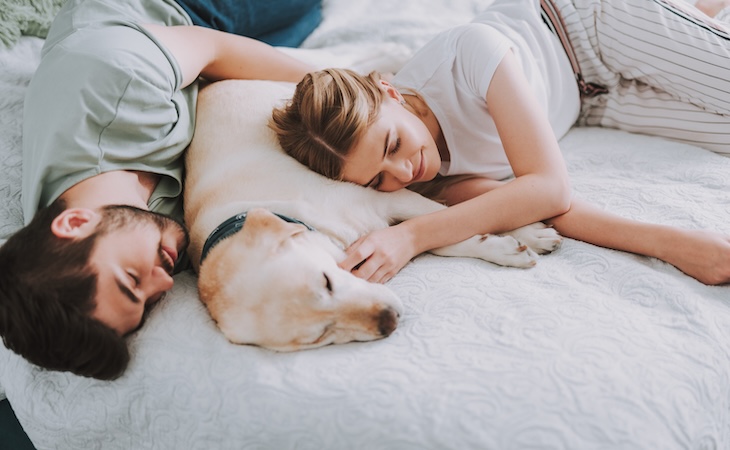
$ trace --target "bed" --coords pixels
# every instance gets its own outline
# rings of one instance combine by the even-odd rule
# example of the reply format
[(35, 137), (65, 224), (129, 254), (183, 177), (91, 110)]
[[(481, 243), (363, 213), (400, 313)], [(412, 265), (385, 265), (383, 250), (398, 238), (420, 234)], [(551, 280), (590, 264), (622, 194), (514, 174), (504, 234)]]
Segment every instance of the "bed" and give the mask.
[[(730, 286), (705, 286), (663, 262), (566, 239), (559, 249), (528, 270), (505, 268), (474, 259), (419, 256), (388, 284), (403, 300), (406, 311), (396, 332), (384, 340), (327, 347), (292, 354), (227, 343), (197, 297), (195, 276), (189, 272), (178, 273), (173, 291), (153, 311), (145, 327), (129, 340), (133, 357), (127, 373), (116, 381), (106, 382), (39, 369), (0, 345), (0, 398), (7, 397), (30, 440), (39, 449), (557, 449), (730, 449)], [(561, 142), (576, 194), (616, 213), (641, 220), (730, 232), (730, 160), (698, 148), (651, 137), (598, 128), (574, 128)], [(396, 71), (407, 57), (437, 31), (468, 20), (491, 0), (324, 0), (322, 23), (294, 54), (320, 65), (342, 65), (364, 70)], [(22, 223), (20, 200), (22, 102), (25, 88), (37, 64), (42, 39), (25, 36), (14, 47), (0, 51), (0, 238), (8, 238)]]

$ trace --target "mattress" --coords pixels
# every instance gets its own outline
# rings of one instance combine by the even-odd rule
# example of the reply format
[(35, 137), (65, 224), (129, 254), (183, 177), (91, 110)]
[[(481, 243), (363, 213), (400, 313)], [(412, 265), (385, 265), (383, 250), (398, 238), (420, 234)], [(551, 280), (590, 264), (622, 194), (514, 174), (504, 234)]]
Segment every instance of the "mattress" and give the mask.
[[(125, 375), (112, 382), (39, 369), (0, 345), (0, 386), (33, 444), (40, 449), (527, 449), (729, 449), (730, 445), (730, 286), (707, 287), (661, 261), (566, 239), (560, 248), (529, 270), (506, 268), (469, 258), (417, 257), (387, 285), (402, 298), (406, 310), (398, 329), (386, 340), (341, 345), (285, 354), (226, 342), (198, 298), (194, 273), (179, 273), (171, 293), (153, 311), (143, 329), (128, 339), (133, 359)], [(730, 160), (698, 148), (657, 138), (598, 128), (575, 128), (560, 142), (577, 195), (615, 213), (640, 220), (730, 232)], [(323, 22), (294, 54), (319, 65), (342, 65), (364, 70), (396, 71), (409, 55), (438, 30), (467, 21), (490, 1), (404, 0), (325, 0)], [(24, 36), (14, 48), (0, 51), (0, 236), (4, 239), (23, 224), (20, 203), (22, 98), (39, 57), (42, 40)]]

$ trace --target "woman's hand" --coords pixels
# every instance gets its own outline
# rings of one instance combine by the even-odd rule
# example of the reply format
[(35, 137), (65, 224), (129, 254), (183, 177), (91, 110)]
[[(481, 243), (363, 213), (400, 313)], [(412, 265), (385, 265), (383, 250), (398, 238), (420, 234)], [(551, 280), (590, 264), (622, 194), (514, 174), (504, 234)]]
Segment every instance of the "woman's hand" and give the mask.
[(362, 237), (352, 244), (346, 251), (347, 257), (338, 264), (342, 269), (350, 271), (358, 277), (371, 282), (385, 283), (398, 273), (418, 252), (413, 244), (413, 238), (406, 228), (398, 225), (374, 231)]
[(679, 239), (672, 239), (658, 254), (661, 259), (673, 265), (686, 274), (705, 284), (711, 285), (730, 284), (730, 236), (718, 232), (703, 230), (688, 230), (678, 229), (674, 231)]
[(730, 236), (713, 231), (701, 230), (690, 230), (666, 225), (643, 222), (623, 217), (604, 210), (579, 199), (574, 199), (570, 210), (565, 214), (553, 218), (548, 221), (564, 236), (604, 247), (656, 258), (673, 265), (686, 274), (705, 284), (714, 285), (730, 283)]

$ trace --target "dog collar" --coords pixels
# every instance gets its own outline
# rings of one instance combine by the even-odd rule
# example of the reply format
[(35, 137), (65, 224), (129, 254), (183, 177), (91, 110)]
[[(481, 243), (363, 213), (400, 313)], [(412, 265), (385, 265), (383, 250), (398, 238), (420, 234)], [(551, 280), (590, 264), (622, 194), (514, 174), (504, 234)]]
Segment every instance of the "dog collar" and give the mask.
[[(202, 252), (200, 263), (201, 264), (213, 247), (225, 239), (239, 232), (243, 227), (247, 216), (247, 212), (242, 212), (226, 220), (213, 230), (205, 241)], [(273, 214), (288, 222), (302, 225), (311, 231), (315, 231), (312, 227), (303, 222), (293, 218), (276, 213)]]

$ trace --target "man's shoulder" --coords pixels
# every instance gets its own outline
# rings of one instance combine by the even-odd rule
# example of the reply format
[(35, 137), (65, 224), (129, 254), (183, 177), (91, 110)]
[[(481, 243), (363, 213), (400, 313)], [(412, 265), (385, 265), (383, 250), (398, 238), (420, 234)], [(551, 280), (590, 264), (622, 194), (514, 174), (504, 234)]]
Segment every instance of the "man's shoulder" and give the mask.
[(110, 23), (120, 23), (124, 22), (137, 24), (154, 23), (165, 25), (192, 25), (192, 21), (186, 12), (173, 0), (128, 0), (120, 1), (98, 0), (66, 0), (66, 2), (53, 21), (46, 39), (46, 45), (53, 45), (75, 30), (86, 28), (98, 28)]

